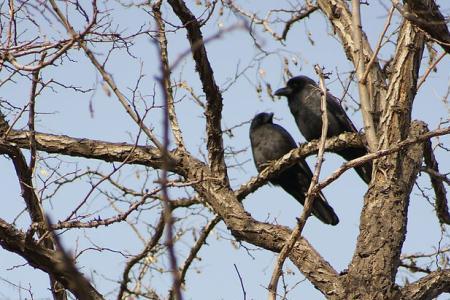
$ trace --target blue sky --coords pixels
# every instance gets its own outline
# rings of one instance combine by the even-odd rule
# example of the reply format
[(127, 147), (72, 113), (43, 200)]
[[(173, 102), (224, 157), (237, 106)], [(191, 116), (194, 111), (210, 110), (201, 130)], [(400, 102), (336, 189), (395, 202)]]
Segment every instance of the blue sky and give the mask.
[[(273, 90), (284, 85), (283, 62), (287, 59), (290, 72), (316, 78), (313, 67), (316, 63), (332, 74), (326, 83), (330, 92), (339, 98), (344, 94), (338, 78), (346, 79), (353, 66), (347, 59), (328, 21), (317, 11), (308, 18), (295, 24), (290, 31), (285, 45), (274, 41), (269, 34), (256, 27), (258, 41), (269, 55), (264, 57), (244, 29), (233, 30), (206, 45), (217, 83), (222, 90), (233, 82), (223, 93), (224, 105), (222, 127), (227, 128), (249, 121), (257, 112), (274, 112), (276, 121), (290, 132), (298, 142), (304, 142), (284, 101), (273, 101), (264, 88), (268, 83)], [(117, 142), (133, 142), (139, 130), (115, 98), (106, 94), (102, 87), (102, 79), (80, 50), (71, 50), (62, 65), (46, 68), (42, 75), (45, 80), (55, 79), (65, 84), (93, 90), (81, 93), (55, 85), (38, 96), (38, 131)], [(184, 299), (242, 299), (242, 291), (234, 264), (242, 277), (248, 299), (261, 299), (267, 296), (266, 291), (277, 255), (244, 243), (239, 246), (224, 225), (219, 224), (199, 254), (201, 261), (196, 261), (187, 277)], [(337, 271), (345, 270), (352, 256), (358, 232), (359, 216), (367, 186), (351, 169), (323, 192), (341, 220), (338, 226), (327, 226), (313, 218), (309, 219), (303, 234)], [(135, 254), (144, 246), (125, 222), (104, 228), (68, 231), (62, 235), (64, 246), (74, 252), (95, 246), (111, 250), (87, 250), (77, 259), (81, 271), (94, 279), (94, 283), (107, 299), (112, 299), (123, 269), (126, 254)], [(147, 35), (140, 35), (130, 49), (133, 58), (120, 50), (112, 53), (106, 68), (126, 96), (131, 98), (138, 76), (144, 75), (137, 94), (140, 107), (150, 103), (160, 104), (162, 100), (155, 78), (159, 73), (156, 46)], [(404, 253), (430, 252), (440, 244), (441, 231), (433, 209), (416, 187), (411, 195), (407, 238), (403, 248)], [(448, 89), (450, 60), (446, 56), (418, 92), (412, 118), (424, 120), (432, 130), (449, 117), (449, 107), (442, 100)], [(245, 198), (244, 205), (254, 219), (292, 226), (303, 208), (280, 188), (267, 185)], [(1, 249), (0, 277), (0, 299), (17, 299), (17, 290), (4, 280), (32, 289), (35, 299), (50, 298), (47, 275), (24, 265), (24, 260)], [(178, 88), (176, 92), (177, 112), (188, 150), (195, 154), (206, 153), (204, 120), (202, 111), (185, 90)], [(225, 147), (241, 152), (227, 161), (229, 165), (241, 164), (228, 170), (232, 185), (236, 188), (257, 174), (249, 152), (248, 123), (233, 130), (233, 137), (224, 137)], [(63, 219), (89, 191), (91, 185), (85, 179), (64, 186), (45, 206), (53, 220)], [(24, 207), (10, 161), (0, 158), (0, 177), (6, 189), (5, 206), (0, 217), (12, 221)], [(124, 35), (134, 32), (141, 25), (154, 26), (150, 16), (137, 8), (118, 8), (117, 3), (109, 2), (107, 7), (113, 9), (113, 29), (116, 25)], [(387, 13), (383, 2), (362, 6), (363, 27), (373, 47), (383, 27)], [(299, 283), (288, 295), (288, 299), (324, 299), (289, 261), (285, 266), (288, 289)], [(98, 161), (63, 157), (58, 160), (41, 153), (50, 165), (60, 164), (59, 171), (65, 173), (87, 168), (110, 172), (113, 166)], [(145, 181), (145, 172), (154, 172), (141, 167), (130, 166), (121, 169), (115, 178), (135, 189), (156, 188), (152, 180)], [(202, 98), (202, 89), (189, 54), (172, 72), (172, 81), (185, 81)], [(22, 107), (28, 100), (30, 82), (19, 77), (17, 82), (3, 85), (1, 97)], [(223, 15), (214, 14), (203, 29), (204, 37), (215, 35), (222, 28), (228, 28), (240, 21), (226, 9)], [(170, 61), (174, 61), (189, 48), (184, 29), (168, 33)], [(289, 8), (288, 1), (237, 1), (244, 9), (251, 9), (261, 17), (276, 5)], [(96, 210), (104, 217), (114, 215), (113, 211), (104, 208), (109, 203), (104, 194), (95, 191), (85, 212)], [(197, 215), (182, 222), (185, 227), (201, 229), (211, 215), (207, 209), (197, 209)], [(155, 273), (147, 278), (147, 283), (163, 293), (170, 284), (170, 276)], [(322, 179), (343, 163), (341, 157), (327, 153), (322, 172)], [(160, 135), (161, 110), (155, 107), (147, 117), (146, 122)], [(181, 263), (192, 242), (192, 229), (177, 245)], [(151, 211), (146, 211), (138, 227), (144, 236), (149, 236), (145, 223), (156, 224), (156, 215)], [(442, 173), (450, 169), (450, 158), (444, 150), (436, 149)], [(59, 25), (43, 33), (50, 37), (66, 37)], [(361, 114), (350, 109), (348, 114), (358, 128), (362, 127)], [(393, 45), (388, 43), (381, 51), (381, 57), (388, 60), (393, 54)], [(110, 45), (91, 46), (101, 61), (105, 58), (104, 52)], [(402, 269), (397, 276), (400, 284), (407, 277), (411, 282), (421, 274), (407, 275)], [(29, 218), (23, 214), (17, 219), (17, 226), (23, 229), (29, 225)], [(165, 6), (162, 11), (169, 21), (179, 24), (169, 7)], [(43, 179), (49, 174), (49, 167), (40, 162), (37, 172)], [(389, 33), (396, 30), (400, 22), (396, 13)], [(119, 197), (119, 193), (106, 183), (101, 188)], [(417, 181), (429, 187), (428, 175), (422, 174)], [(187, 0), (189, 6), (198, 15), (203, 9)], [(184, 190), (170, 191), (173, 198), (184, 196)], [(357, 101), (358, 93), (353, 84), (348, 91)], [(441, 10), (448, 14), (450, 6), (441, 0)], [(442, 239), (441, 245), (449, 245), (447, 233)], [(155, 257), (162, 265), (166, 264), (166, 257)], [(16, 127), (24, 126), (27, 118), (21, 118)], [(315, 157), (308, 157), (309, 166), (314, 166)], [(176, 215), (183, 218), (187, 211), (179, 210)], [(255, 89), (260, 83), (264, 90), (260, 94)], [(283, 27), (275, 25), (273, 29), (280, 33)], [(444, 137), (439, 141), (448, 144), (450, 138)], [(421, 75), (426, 68), (426, 51)], [(120, 201), (116, 204), (123, 208), (128, 206)], [(73, 14), (72, 22), (81, 22)], [(36, 185), (42, 188), (42, 181), (36, 180)], [(348, 97), (344, 100), (355, 108)], [(31, 29), (24, 34), (33, 35)]]

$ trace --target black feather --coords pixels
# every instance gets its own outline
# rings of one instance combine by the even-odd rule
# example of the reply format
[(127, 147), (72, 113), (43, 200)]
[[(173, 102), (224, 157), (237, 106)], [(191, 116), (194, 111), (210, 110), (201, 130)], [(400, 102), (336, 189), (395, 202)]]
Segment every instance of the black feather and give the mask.
[[(277, 160), (297, 146), (291, 135), (282, 127), (273, 123), (273, 114), (269, 113), (260, 113), (253, 118), (250, 128), (250, 137), (253, 156), (256, 167), (259, 172), (263, 170), (271, 162)], [(303, 205), (305, 201), (305, 195), (309, 187), (313, 175), (305, 160), (302, 159), (297, 163), (291, 166), (276, 176), (269, 179), (272, 184), (280, 186)], [(333, 209), (327, 202), (323, 194), (319, 193), (318, 197), (314, 200), (312, 213), (324, 223), (334, 225), (338, 224), (339, 220)]]
[[(322, 116), (320, 108), (321, 104), (321, 91), (315, 81), (306, 76), (298, 76), (292, 78), (287, 82), (287, 86), (276, 91), (275, 95), (287, 97), (290, 110), (295, 120), (300, 131), (307, 141), (321, 138), (322, 122)], [(356, 128), (345, 112), (336, 98), (327, 92), (327, 110), (328, 126), (327, 137), (332, 137), (345, 132), (357, 132)], [(367, 154), (367, 149), (365, 148), (347, 148), (335, 152), (347, 160), (351, 160)], [(371, 182), (372, 170), (372, 163), (370, 162), (354, 168), (360, 177), (367, 183)]]

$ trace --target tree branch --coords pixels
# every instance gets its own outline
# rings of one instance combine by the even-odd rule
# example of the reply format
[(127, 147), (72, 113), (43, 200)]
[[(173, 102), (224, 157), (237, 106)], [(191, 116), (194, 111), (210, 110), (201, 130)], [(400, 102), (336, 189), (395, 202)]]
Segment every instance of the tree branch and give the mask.
[(433, 299), (439, 295), (443, 293), (450, 293), (450, 270), (438, 270), (440, 271), (435, 271), (423, 277), (417, 281), (413, 283), (407, 285), (401, 289), (401, 299), (408, 300), (424, 300)]
[(404, 9), (398, 4), (396, 7), (404, 17), (416, 26), (431, 36), (446, 52), (450, 54), (450, 32), (447, 26), (447, 21), (440, 11), (438, 6), (434, 0), (402, 0), (405, 4)]
[(180, 150), (185, 151), (185, 147), (181, 131), (175, 109), (173, 94), (170, 78), (170, 72), (168, 48), (168, 44), (165, 31), (165, 23), (162, 18), (161, 11), (160, 12), (161, 0), (155, 4), (151, 6), (154, 13), (154, 18), (158, 25), (158, 39), (160, 54), (161, 61), (162, 77), (158, 80), (162, 81), (162, 86), (164, 97), (167, 101), (168, 115), (170, 122), (171, 127), (175, 140), (177, 146)]
[(369, 112), (372, 114), (373, 122), (376, 130), (378, 129), (381, 113), (385, 106), (387, 85), (386, 84), (386, 76), (383, 72), (377, 58), (373, 59), (374, 55), (367, 37), (364, 32), (361, 32), (361, 45), (362, 51), (358, 51), (358, 44), (354, 39), (352, 35), (353, 18), (346, 2), (342, 0), (318, 0), (317, 3), (319, 7), (329, 20), (340, 39), (347, 57), (354, 65), (357, 69), (359, 59), (357, 55), (363, 55), (362, 61), (368, 61), (373, 60), (367, 75), (367, 84), (369, 91), (369, 98), (372, 102)]
[[(346, 284), (356, 287), (348, 298), (359, 298), (362, 294), (366, 298), (375, 298), (383, 297), (388, 299), (395, 298), (395, 276), (399, 267), (401, 250), (406, 234), (407, 212), (410, 194), (423, 158), (423, 146), (416, 144), (404, 150), (383, 157), (375, 161), (374, 168), (374, 176), (368, 191), (365, 196), (363, 209), (361, 215), (360, 230), (355, 251), (350, 265)], [(379, 149), (388, 149), (409, 137), (415, 140), (426, 131), (426, 127), (423, 123), (415, 122), (411, 127), (411, 109), (415, 94), (419, 68), (424, 46), (424, 35), (416, 32), (409, 22), (405, 21), (400, 29), (395, 57), (395, 63), (387, 96), (387, 103), (380, 124)]]
[(207, 144), (209, 163), (211, 168), (215, 174), (219, 175), (222, 179), (224, 184), (228, 185), (224, 155), (221, 124), (222, 112), (222, 95), (216, 83), (206, 50), (199, 22), (182, 0), (169, 0), (168, 2), (187, 30), (187, 37), (190, 43), (193, 57), (196, 66), (196, 70), (199, 74), (206, 97), (207, 101), (206, 109), (205, 113), (206, 117)]
[[(447, 204), (446, 191), (443, 181), (434, 176), (430, 175), (431, 184), (435, 192), (436, 199), (435, 206), (437, 216), (441, 224), (450, 224), (450, 216), (448, 206)], [(424, 161), (426, 166), (431, 170), (439, 174), (439, 170), (438, 163), (434, 155), (432, 147), (431, 141), (426, 141), (424, 144)]]
[[(44, 151), (48, 153), (54, 153), (71, 156), (102, 160), (106, 162), (122, 162), (128, 158), (129, 163), (149, 166), (161, 170), (163, 162), (161, 154), (159, 150), (153, 147), (145, 146), (137, 146), (132, 144), (107, 142), (96, 140), (81, 138), (75, 138), (63, 135), (55, 135), (35, 132), (36, 149), (40, 151)], [(11, 130), (7, 138), (7, 142), (12, 143), (23, 149), (29, 149), (29, 140), (30, 132), (26, 131), (21, 131)], [(171, 170), (175, 169), (176, 162), (172, 166)], [(177, 152), (171, 152), (173, 156)], [(0, 135), (5, 132), (0, 131)], [(1, 139), (0, 143), (4, 143)]]
[[(116, 96), (119, 101), (125, 109), (128, 114), (132, 119), (146, 135), (155, 146), (163, 152), (163, 148), (161, 144), (150, 129), (146, 126), (141, 118), (131, 107), (126, 98), (122, 93), (118, 87), (113, 79), (97, 59), (91, 50), (87, 47), (86, 42), (82, 39), (82, 35), (77, 34), (62, 12), (59, 8), (54, 0), (49, 0), (52, 7), (58, 17), (71, 37), (77, 41), (80, 46), (84, 51), (86, 55), (98, 71), (104, 80), (108, 85)], [(97, 9), (94, 0), (93, 3), (93, 13), (92, 22), (95, 22), (97, 14)]]
[(292, 250), (296, 242), (301, 235), (302, 232), (307, 220), (311, 213), (314, 201), (315, 201), (319, 191), (314, 189), (318, 182), (323, 161), (324, 150), (328, 129), (327, 104), (326, 98), (327, 96), (327, 90), (324, 81), (324, 76), (322, 71), (318, 65), (316, 65), (315, 70), (319, 76), (320, 80), (320, 86), (322, 95), (320, 109), (321, 110), (322, 122), (321, 137), (319, 143), (318, 155), (313, 176), (306, 195), (304, 208), (300, 218), (297, 223), (288, 240), (281, 250), (278, 258), (268, 287), (269, 293), (268, 300), (276, 300), (278, 281), (282, 273), (283, 265), (287, 257)]
[(127, 285), (129, 281), (129, 274), (134, 265), (135, 265), (144, 258), (148, 256), (149, 254), (159, 242), (161, 238), (164, 231), (165, 223), (164, 213), (163, 215), (162, 213), (156, 226), (152, 237), (143, 250), (138, 254), (133, 257), (127, 262), (123, 272), (122, 279), (120, 284), (120, 288), (118, 293), (117, 300), (122, 300), (125, 294), (128, 290)]
[[(89, 283), (78, 270), (69, 268), (63, 260), (63, 255), (57, 251), (49, 249), (39, 244), (34, 240), (12, 226), (2, 219), (0, 219), (0, 245), (5, 249), (21, 256), (33, 267), (37, 268), (53, 276), (67, 289), (71, 292), (79, 299), (88, 299), (102, 300), (104, 299), (98, 291), (91, 285)], [(86, 290), (76, 284), (81, 276), (84, 279)], [(89, 294), (89, 298), (83, 297)]]
[[(352, 34), (356, 53), (354, 54), (355, 60), (356, 73), (358, 80), (358, 85), (359, 97), (367, 141), (370, 151), (373, 152), (378, 148), (378, 139), (375, 130), (375, 128), (371, 112), (373, 111), (366, 79), (364, 80), (366, 73), (365, 69), (366, 59), (363, 52), (363, 48), (362, 29), (360, 11), (360, 0), (352, 0)], [(374, 62), (373, 58), (376, 55), (374, 54), (371, 61)]]

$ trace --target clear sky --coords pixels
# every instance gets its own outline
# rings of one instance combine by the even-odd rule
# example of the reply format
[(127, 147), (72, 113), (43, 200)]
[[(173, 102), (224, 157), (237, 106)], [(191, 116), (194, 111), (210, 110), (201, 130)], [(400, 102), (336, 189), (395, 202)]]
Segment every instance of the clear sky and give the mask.
[[(224, 136), (226, 149), (239, 152), (228, 159), (229, 171), (232, 186), (236, 188), (257, 174), (251, 156), (247, 122), (258, 112), (274, 112), (276, 122), (286, 128), (298, 142), (304, 142), (284, 100), (271, 99), (266, 89), (266, 83), (274, 90), (284, 85), (286, 78), (283, 74), (284, 60), (288, 61), (289, 70), (295, 75), (303, 74), (317, 79), (313, 68), (316, 63), (332, 74), (326, 83), (330, 92), (340, 99), (344, 90), (337, 77), (345, 81), (354, 68), (346, 58), (338, 39), (326, 19), (317, 11), (308, 18), (293, 25), (285, 45), (274, 41), (268, 33), (255, 26), (257, 42), (267, 54), (263, 54), (244, 28), (233, 30), (210, 42), (206, 46), (217, 83), (223, 91), (224, 107), (222, 125), (224, 129), (244, 123), (232, 131), (232, 137)], [(64, 64), (44, 69), (43, 80), (54, 79), (62, 83), (91, 90), (84, 93), (54, 85), (39, 95), (37, 104), (38, 116), (37, 130), (44, 132), (116, 142), (133, 142), (138, 130), (114, 96), (109, 97), (102, 88), (102, 79), (80, 50), (70, 50), (70, 61), (64, 57)], [(234, 265), (239, 269), (248, 299), (263, 299), (268, 296), (266, 291), (277, 255), (244, 243), (237, 243), (222, 222), (212, 233), (187, 276), (184, 299), (243, 299), (241, 286)], [(107, 299), (114, 299), (127, 255), (138, 253), (144, 245), (125, 222), (104, 228), (68, 231), (61, 236), (66, 249), (76, 252), (88, 248), (77, 260), (81, 271), (94, 279), (94, 283)], [(359, 216), (367, 186), (352, 169), (323, 191), (340, 218), (339, 226), (327, 226), (313, 218), (309, 219), (303, 234), (310, 242), (337, 271), (345, 270), (353, 253), (358, 232)], [(149, 103), (161, 104), (162, 98), (154, 77), (160, 75), (155, 43), (146, 35), (140, 35), (129, 49), (133, 57), (120, 50), (112, 52), (106, 67), (125, 95), (131, 99), (139, 75), (144, 74), (136, 95)], [(448, 233), (443, 235), (432, 206), (416, 187), (411, 195), (407, 237), (403, 249), (404, 253), (429, 252), (449, 244)], [(424, 120), (433, 130), (450, 117), (449, 105), (441, 101), (448, 91), (450, 59), (445, 57), (418, 92), (412, 118)], [(303, 207), (280, 188), (267, 185), (245, 198), (244, 206), (253, 217), (259, 220), (293, 227)], [(34, 300), (51, 298), (48, 288), (48, 277), (42, 272), (26, 266), (19, 256), (0, 249), (0, 299), (18, 299), (17, 292), (8, 282), (33, 290)], [(205, 153), (205, 133), (203, 112), (184, 89), (176, 89), (177, 111), (188, 150), (195, 154)], [(90, 183), (84, 178), (63, 187), (45, 206), (53, 220), (64, 219), (90, 190)], [(40, 153), (49, 165), (38, 164), (36, 185), (43, 188), (42, 178), (55, 180), (58, 176), (49, 174), (50, 166), (61, 164), (58, 169), (61, 174), (87, 169), (111, 172), (112, 166), (102, 162), (70, 157), (55, 157)], [(5, 190), (1, 218), (12, 222), (25, 207), (10, 160), (0, 157), (0, 178)], [(142, 9), (119, 7), (115, 1), (108, 1), (107, 8), (112, 9), (111, 22), (124, 35), (134, 33), (141, 25), (154, 26), (152, 19)], [(363, 27), (373, 47), (384, 27), (389, 1), (372, 1), (371, 5), (363, 5)], [(288, 299), (324, 299), (290, 262), (285, 265)], [(151, 180), (145, 181), (145, 174), (154, 170), (131, 166), (123, 168), (115, 178), (135, 189), (157, 187)], [(191, 57), (187, 55), (172, 72), (173, 81), (186, 81), (204, 101), (197, 73), (194, 69)], [(21, 107), (29, 100), (29, 81), (20, 78), (15, 82), (2, 86), (0, 97)], [(105, 182), (102, 189), (111, 193), (106, 196), (96, 190), (84, 212), (95, 211), (104, 218), (114, 214), (108, 207), (108, 198), (120, 197), (120, 193)], [(206, 38), (241, 21), (226, 9), (223, 15), (214, 14), (202, 30)], [(184, 29), (168, 33), (170, 61), (174, 61), (190, 49)], [(247, 1), (235, 1), (245, 9), (264, 17), (271, 8), (290, 8), (289, 1)], [(207, 209), (196, 209), (197, 215), (180, 222), (185, 226), (200, 230), (211, 216)], [(146, 283), (163, 293), (170, 284), (170, 277), (155, 271)], [(322, 172), (322, 179), (343, 163), (341, 157), (327, 153)], [(348, 114), (358, 128), (362, 127), (361, 116), (349, 96), (342, 100), (349, 106)], [(161, 110), (155, 107), (146, 118), (146, 123), (160, 133)], [(145, 224), (155, 224), (157, 220), (154, 212), (146, 211), (138, 227), (144, 236), (150, 236)], [(190, 230), (176, 246), (182, 260), (192, 242), (192, 234)], [(40, 35), (52, 38), (67, 37), (59, 25), (43, 29)], [(436, 149), (442, 173), (450, 171), (450, 158), (444, 150)], [(398, 282), (413, 281), (422, 274), (411, 275), (401, 270), (398, 275)], [(381, 57), (387, 61), (393, 54), (393, 45), (388, 43), (381, 50)], [(110, 44), (96, 46), (93, 50), (102, 61)], [(15, 224), (20, 228), (27, 228), (30, 219), (23, 212)], [(162, 12), (171, 23), (180, 24), (166, 4)], [(424, 187), (430, 187), (428, 175), (422, 174), (417, 181)], [(203, 9), (192, 1), (185, 1), (198, 16)], [(440, 0), (441, 11), (449, 15), (450, 4)], [(399, 25), (398, 12), (388, 33), (395, 32)], [(358, 90), (352, 84), (349, 94), (358, 102)], [(35, 29), (22, 28), (24, 37), (36, 34)], [(170, 192), (173, 198), (185, 196), (183, 189)], [(421, 75), (427, 67), (429, 52), (425, 51)], [(16, 128), (26, 125), (26, 115), (17, 122)], [(273, 29), (281, 34), (282, 24), (275, 24)], [(308, 157), (309, 166), (314, 167), (315, 157)], [(176, 215), (182, 217), (189, 211), (179, 210)], [(450, 139), (445, 137), (438, 141), (449, 144)], [(31, 297), (22, 290), (21, 299)], [(117, 205), (123, 209), (128, 206), (118, 201)], [(72, 22), (81, 24), (74, 14)], [(166, 257), (156, 257), (164, 264)], [(5, 79), (5, 73), (0, 72), (1, 80)], [(263, 92), (256, 92), (260, 84)], [(89, 1), (82, 1), (87, 8)]]

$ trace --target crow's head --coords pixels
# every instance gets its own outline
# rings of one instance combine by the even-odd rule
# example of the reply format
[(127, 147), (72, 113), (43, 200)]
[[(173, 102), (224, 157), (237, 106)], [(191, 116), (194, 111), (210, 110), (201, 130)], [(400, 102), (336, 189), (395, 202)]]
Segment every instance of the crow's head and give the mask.
[(297, 76), (288, 80), (286, 87), (281, 88), (275, 91), (274, 95), (279, 96), (284, 96), (289, 98), (292, 95), (294, 95), (301, 91), (304, 87), (308, 85), (317, 86), (317, 84), (310, 78), (306, 76)]
[(251, 123), (251, 129), (256, 129), (256, 128), (265, 124), (271, 124), (273, 121), (273, 113), (269, 113), (263, 112), (265, 113), (260, 113), (256, 115), (253, 119)]

